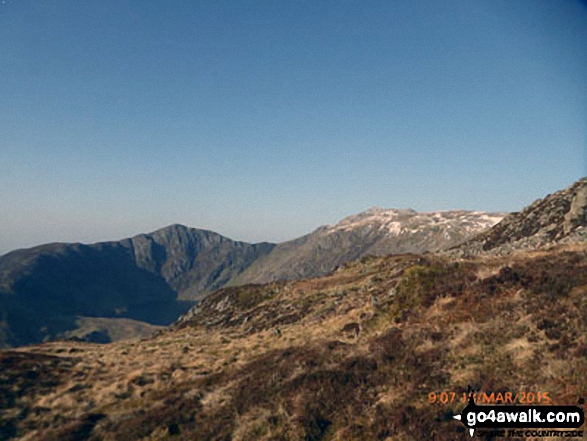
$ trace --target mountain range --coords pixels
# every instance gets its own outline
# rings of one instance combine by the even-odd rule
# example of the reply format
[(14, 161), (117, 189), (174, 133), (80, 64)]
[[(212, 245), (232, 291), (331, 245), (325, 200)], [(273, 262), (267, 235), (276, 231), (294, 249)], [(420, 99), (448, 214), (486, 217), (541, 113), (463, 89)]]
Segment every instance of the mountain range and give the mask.
[(199, 299), (224, 286), (322, 276), (344, 263), (368, 255), (434, 251), (449, 248), (487, 229), (502, 219), (505, 214), (462, 211), (446, 211), (419, 213), (413, 210), (391, 210), (374, 208), (347, 218), (336, 224), (324, 226), (305, 236), (279, 244), (264, 243), (252, 244), (231, 240), (214, 232), (174, 225), (124, 240), (87, 245), (55, 243), (11, 252), (0, 257), (0, 346), (17, 346), (59, 337), (71, 337), (107, 342), (117, 335), (129, 335), (118, 328), (149, 333), (153, 330), (147, 325), (167, 325), (175, 320)]
[[(460, 244), (441, 251), (361, 257), (344, 263), (321, 277), (232, 286), (230, 282), (208, 294), (200, 294), (200, 301), (177, 321), (148, 338), (122, 340), (106, 344), (61, 340), (0, 351), (0, 439), (87, 440), (301, 440), (423, 440), (450, 441), (471, 439), (468, 428), (453, 418), (467, 406), (470, 390), (476, 391), (476, 404), (504, 404), (573, 405), (585, 408), (587, 365), (587, 211), (585, 201), (587, 178), (546, 197)], [(321, 230), (338, 232), (350, 225), (396, 232), (416, 229), (381, 221), (382, 213), (373, 210)], [(236, 276), (240, 277), (280, 248), (277, 244)], [(493, 433), (484, 434), (475, 429), (475, 438), (494, 439)], [(424, 215), (438, 225), (439, 215)], [(82, 320), (131, 320), (96, 317)], [(162, 258), (159, 272), (169, 267)], [(521, 438), (533, 436), (525, 429)], [(412, 218), (418, 214), (402, 212)]]
[(408, 209), (385, 209), (376, 207), (348, 217), (333, 225), (325, 225), (302, 237), (279, 244), (265, 243), (251, 244), (232, 240), (210, 231), (174, 225), (127, 239), (88, 245), (55, 243), (12, 252), (0, 257), (0, 346), (18, 346), (58, 338), (73, 338), (98, 342), (106, 342), (132, 336), (146, 336), (175, 321), (197, 302), (220, 288), (324, 276), (347, 262), (369, 255), (378, 256), (407, 253), (441, 252), (459, 256), (486, 254), (499, 255), (556, 244), (583, 241), (586, 233), (587, 181), (585, 177), (565, 189), (538, 200), (518, 213), (489, 213), (474, 211), (442, 211), (421, 213)]

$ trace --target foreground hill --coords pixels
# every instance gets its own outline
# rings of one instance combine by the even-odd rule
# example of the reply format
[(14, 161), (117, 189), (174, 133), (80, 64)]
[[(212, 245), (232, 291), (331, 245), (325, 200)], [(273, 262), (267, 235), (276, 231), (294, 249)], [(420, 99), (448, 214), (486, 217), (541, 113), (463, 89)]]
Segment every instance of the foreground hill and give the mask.
[[(378, 209), (348, 218), (334, 226), (324, 227), (309, 235), (277, 246), (269, 243), (251, 244), (235, 241), (212, 232), (175, 225), (120, 241), (94, 244), (50, 244), (28, 249), (15, 251), (0, 257), (0, 346), (17, 346), (60, 337), (73, 337), (103, 342), (131, 335), (148, 335), (151, 330), (147, 325), (166, 325), (175, 320), (198, 299), (223, 286), (273, 280), (312, 277), (326, 274), (340, 264), (365, 255), (424, 251), (447, 247), (460, 242), (497, 222), (503, 216), (493, 214), (461, 212), (417, 213), (411, 210), (384, 210)], [(129, 326), (128, 318), (146, 323)]]
[[(583, 243), (537, 252), (521, 252), (514, 256), (462, 258), (436, 255), (406, 255), (366, 258), (347, 264), (324, 278), (220, 289), (206, 298), (170, 329), (153, 338), (100, 345), (71, 342), (56, 342), (0, 352), (0, 439), (47, 440), (169, 440), (425, 440), (449, 441), (471, 439), (451, 416), (465, 407), (460, 398), (468, 385), (488, 393), (530, 393), (560, 404), (574, 404), (587, 393), (587, 249)], [(447, 391), (448, 402), (439, 402), (442, 391)]]

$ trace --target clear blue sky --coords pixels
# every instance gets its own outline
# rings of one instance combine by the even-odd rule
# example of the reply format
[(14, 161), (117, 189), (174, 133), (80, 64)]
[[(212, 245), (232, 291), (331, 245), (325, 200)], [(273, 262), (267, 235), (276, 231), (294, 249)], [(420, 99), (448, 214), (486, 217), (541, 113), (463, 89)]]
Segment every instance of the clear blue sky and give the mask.
[(52, 241), (93, 241), (122, 238), (174, 223), (210, 229), (232, 238), (250, 241), (283, 241), (306, 233), (319, 226), (374, 206), (422, 210), (451, 209), (513, 211), (586, 175), (587, 123), (587, 6), (582, 2), (549, 0), (376, 1), (258, 0), (243, 1), (5, 0), (0, 3), (0, 252)]

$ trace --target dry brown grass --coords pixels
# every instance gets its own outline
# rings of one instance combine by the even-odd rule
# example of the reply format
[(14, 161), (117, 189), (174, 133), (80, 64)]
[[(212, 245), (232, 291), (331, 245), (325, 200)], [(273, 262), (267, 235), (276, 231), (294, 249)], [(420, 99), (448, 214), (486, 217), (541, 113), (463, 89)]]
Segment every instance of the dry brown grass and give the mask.
[[(586, 393), (584, 379), (587, 372), (587, 260), (583, 249), (515, 256), (508, 261), (478, 259), (454, 261), (444, 257), (393, 256), (355, 261), (320, 279), (223, 289), (202, 302), (200, 311), (192, 320), (151, 339), (123, 341), (107, 345), (55, 342), (0, 353), (0, 361), (9, 360), (0, 371), (0, 398), (1, 436), (27, 439), (77, 439), (320, 440), (351, 440), (468, 439), (449, 416), (462, 405), (429, 405), (426, 394), (446, 390), (463, 391), (469, 385), (491, 391), (507, 389), (548, 390), (558, 403), (569, 402)], [(350, 323), (357, 323), (361, 330), (357, 338), (341, 331)]]

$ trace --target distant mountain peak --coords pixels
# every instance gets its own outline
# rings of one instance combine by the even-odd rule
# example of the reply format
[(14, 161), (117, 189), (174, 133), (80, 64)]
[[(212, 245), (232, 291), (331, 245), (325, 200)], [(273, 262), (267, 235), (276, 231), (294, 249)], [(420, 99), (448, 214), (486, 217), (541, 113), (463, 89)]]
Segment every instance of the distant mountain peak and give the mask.
[(490, 213), (460, 210), (423, 213), (410, 209), (387, 209), (379, 207), (373, 207), (365, 211), (345, 218), (333, 225), (326, 225), (301, 238), (277, 245), (266, 257), (255, 262), (238, 277), (235, 284), (267, 282), (277, 280), (316, 277), (326, 274), (345, 262), (367, 255), (378, 255), (416, 253), (445, 249), (460, 243), (494, 225), (504, 217), (506, 213)]
[(387, 231), (391, 235), (414, 233), (424, 229), (434, 227), (452, 229), (466, 228), (467, 234), (474, 235), (491, 227), (503, 219), (507, 213), (489, 213), (478, 211), (454, 210), (440, 210), (432, 212), (418, 212), (412, 209), (389, 209), (378, 207), (373, 207), (363, 212), (346, 217), (336, 224), (327, 226), (330, 233), (342, 230), (349, 230), (368, 227)]
[(206, 231), (184, 225), (175, 223), (177, 224), (173, 224), (159, 228), (156, 230), (146, 234), (141, 234), (143, 235), (156, 236), (160, 236), (168, 234), (180, 234), (185, 233), (191, 231)]
[(373, 215), (392, 216), (406, 214), (404, 215), (416, 213), (416, 211), (410, 208), (401, 209), (395, 208), (386, 208), (378, 206), (374, 206), (357, 215)]

